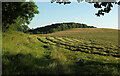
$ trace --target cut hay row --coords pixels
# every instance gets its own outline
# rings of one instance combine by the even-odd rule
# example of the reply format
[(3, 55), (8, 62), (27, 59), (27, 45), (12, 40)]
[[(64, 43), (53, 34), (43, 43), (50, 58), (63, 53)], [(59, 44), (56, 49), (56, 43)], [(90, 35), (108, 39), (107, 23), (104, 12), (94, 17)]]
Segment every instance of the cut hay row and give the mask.
[(63, 38), (56, 37), (54, 38), (60, 42), (61, 43), (65, 43), (63, 44), (74, 46), (74, 43), (72, 42), (70, 42), (66, 40)]
[[(73, 43), (71, 44), (70, 44), (66, 42), (63, 41), (65, 41), (64, 38), (58, 38), (54, 37), (56, 38), (52, 37), (41, 37), (41, 41), (47, 43), (52, 44), (56, 46), (58, 43), (60, 47), (71, 50), (72, 51), (78, 51), (87, 53), (92, 54), (97, 54), (107, 56), (111, 56), (109, 55), (116, 57), (120, 57), (120, 53), (116, 50), (118, 49), (115, 50), (111, 48), (110, 50), (110, 48), (106, 48), (102, 46), (96, 45), (92, 46), (94, 45), (88, 44), (90, 45), (83, 43), (81, 45), (77, 45)], [(69, 38), (66, 39), (71, 40)]]
[(46, 39), (46, 37), (38, 37), (37, 39), (40, 41), (44, 43), (48, 43), (54, 45), (56, 44)]

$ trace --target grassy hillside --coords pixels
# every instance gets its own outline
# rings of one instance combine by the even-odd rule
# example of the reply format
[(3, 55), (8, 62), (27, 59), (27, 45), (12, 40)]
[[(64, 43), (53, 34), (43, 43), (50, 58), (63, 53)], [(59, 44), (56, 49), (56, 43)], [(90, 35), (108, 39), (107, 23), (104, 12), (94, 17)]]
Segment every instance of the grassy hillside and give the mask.
[(112, 29), (97, 28), (77, 28), (69, 30), (58, 32), (57, 32), (49, 34), (40, 34), (43, 36), (53, 36), (57, 37), (55, 36), (60, 37), (66, 37), (78, 39), (80, 40), (81, 39), (87, 41), (95, 41), (93, 42), (97, 43), (101, 45), (105, 45), (103, 46), (108, 45), (112, 45), (112, 44), (117, 46), (118, 44), (118, 30)]
[(92, 28), (88, 29), (83, 28), (81, 29), (75, 29), (59, 32), (48, 34), (40, 34), (34, 35), (36, 34), (31, 35), (18, 32), (9, 33), (3, 33), (2, 55), (3, 61), (3, 74), (51, 74), (81, 74), (98, 75), (109, 74), (114, 76), (116, 75), (120, 75), (120, 51), (118, 51), (118, 41), (118, 32), (117, 30)]

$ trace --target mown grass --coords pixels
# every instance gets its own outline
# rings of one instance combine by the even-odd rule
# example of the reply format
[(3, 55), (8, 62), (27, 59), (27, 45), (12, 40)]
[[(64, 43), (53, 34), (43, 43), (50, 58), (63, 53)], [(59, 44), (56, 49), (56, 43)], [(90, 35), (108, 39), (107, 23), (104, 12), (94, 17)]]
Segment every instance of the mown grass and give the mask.
[(93, 29), (85, 31), (83, 30), (85, 29), (80, 30), (76, 29), (77, 30), (72, 29), (74, 30), (69, 30), (66, 35), (65, 33), (64, 35), (65, 31), (51, 34), (43, 35), (35, 35), (25, 34), (20, 32), (4, 33), (3, 32), (2, 49), (2, 53), (3, 75), (11, 74), (9, 75), (27, 74), (31, 75), (31, 74), (35, 75), (44, 74), (53, 74), (57, 75), (62, 74), (71, 74), (75, 75), (76, 74), (95, 75), (104, 75), (108, 74), (113, 76), (120, 75), (120, 58), (119, 56), (120, 54), (117, 43), (117, 32), (116, 30), (102, 29)]
[(75, 39), (87, 41), (92, 41), (98, 44), (105, 46), (110, 46), (111, 44), (116, 45), (118, 45), (118, 30), (110, 29), (106, 29), (102, 28), (104, 29), (100, 28), (89, 28), (91, 29), (87, 28), (83, 28), (85, 29), (80, 28), (76, 28), (78, 29), (75, 29), (64, 31), (54, 33), (48, 34), (40, 34), (43, 36), (53, 36), (57, 37), (55, 36), (60, 37), (75, 38)]
[[(113, 47), (106, 46), (108, 47), (101, 46), (97, 44), (95, 45), (96, 44), (92, 44), (91, 45), (92, 41), (88, 41), (80, 40), (68, 38), (58, 37), (60, 38), (52, 37), (45, 37), (41, 38), (43, 37), (38, 37), (39, 40), (45, 43), (48, 43), (53, 45), (60, 44), (61, 47), (67, 49), (71, 50), (72, 51), (77, 51), (93, 54), (97, 54), (101, 55), (108, 56), (120, 57), (120, 52), (118, 50), (117, 46), (110, 45)], [(76, 40), (78, 41), (76, 42), (75, 40)]]

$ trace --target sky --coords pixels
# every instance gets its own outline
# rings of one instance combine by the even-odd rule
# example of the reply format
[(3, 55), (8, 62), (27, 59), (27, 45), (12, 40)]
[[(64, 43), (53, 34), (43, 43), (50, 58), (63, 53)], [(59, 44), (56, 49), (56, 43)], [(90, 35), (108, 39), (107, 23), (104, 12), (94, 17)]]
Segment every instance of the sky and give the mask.
[(89, 26), (94, 26), (98, 28), (107, 28), (118, 29), (118, 5), (114, 5), (114, 6), (111, 11), (103, 16), (99, 17), (98, 17), (94, 14), (99, 10), (95, 8), (94, 9), (94, 5), (86, 2), (82, 2), (80, 3), (76, 2), (72, 2), (72, 3), (67, 5), (55, 3), (45, 2), (35, 2), (35, 3), (38, 7), (38, 9), (40, 13), (36, 15), (35, 16), (29, 25), (30, 28), (34, 28), (41, 27), (55, 23), (71, 22), (82, 23), (87, 24)]

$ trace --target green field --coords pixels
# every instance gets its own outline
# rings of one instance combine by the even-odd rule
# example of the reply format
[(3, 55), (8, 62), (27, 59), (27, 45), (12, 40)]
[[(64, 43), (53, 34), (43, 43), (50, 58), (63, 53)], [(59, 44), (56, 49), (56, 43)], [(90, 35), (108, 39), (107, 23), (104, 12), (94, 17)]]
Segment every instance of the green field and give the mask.
[(98, 75), (109, 74), (113, 76), (120, 75), (120, 51), (118, 48), (120, 47), (118, 44), (118, 30), (109, 29), (95, 28), (76, 28), (78, 29), (73, 29), (65, 31), (57, 32), (49, 34), (26, 34), (19, 32), (3, 33), (2, 46), (2, 52), (3, 74), (81, 74)]

